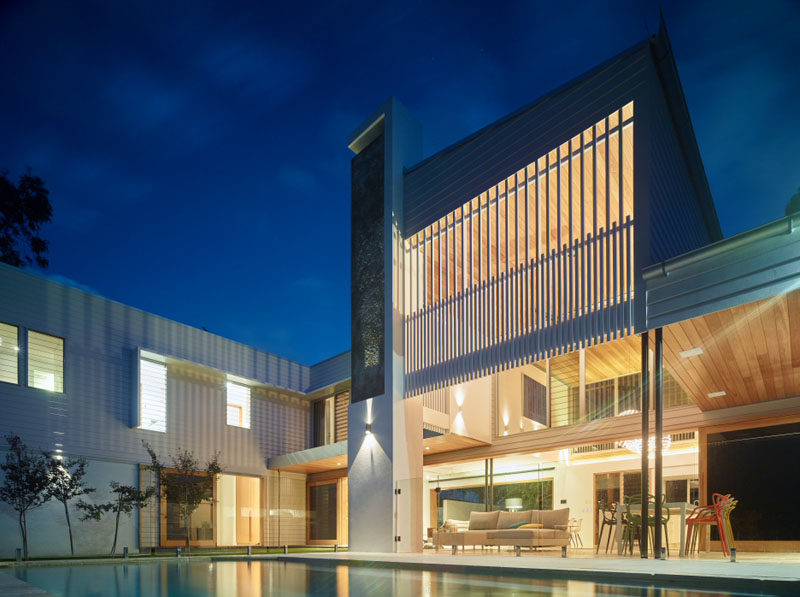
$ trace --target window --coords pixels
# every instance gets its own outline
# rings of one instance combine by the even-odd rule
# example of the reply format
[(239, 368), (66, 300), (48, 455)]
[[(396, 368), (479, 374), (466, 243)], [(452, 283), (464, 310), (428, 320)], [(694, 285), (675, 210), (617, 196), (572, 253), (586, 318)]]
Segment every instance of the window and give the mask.
[(2, 323), (0, 323), (0, 381), (17, 384), (19, 383), (18, 376), (18, 357), (19, 353), (18, 338), (18, 327)]
[(227, 384), (227, 425), (236, 426), (250, 429), (250, 388), (245, 386), (229, 382)]
[(139, 407), (139, 428), (159, 432), (166, 432), (167, 375), (167, 368), (164, 364), (140, 358), (139, 377), (139, 388), (140, 392)]
[(314, 447), (331, 444), (335, 442), (335, 396), (313, 402), (313, 425)]
[(64, 339), (37, 332), (29, 331), (27, 352), (28, 356), (28, 386), (56, 392), (63, 392), (63, 357)]

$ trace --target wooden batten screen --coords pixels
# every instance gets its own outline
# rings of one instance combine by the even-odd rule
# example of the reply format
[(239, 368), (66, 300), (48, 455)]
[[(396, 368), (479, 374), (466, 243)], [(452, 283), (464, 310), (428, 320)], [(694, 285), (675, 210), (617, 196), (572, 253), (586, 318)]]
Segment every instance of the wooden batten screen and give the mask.
[(405, 241), (405, 357), (406, 394), (410, 396), (630, 334), (633, 326), (633, 102), (617, 110)]
[(343, 392), (335, 396), (335, 442), (343, 441), (347, 439), (348, 411), (348, 407), (350, 402), (350, 392)]

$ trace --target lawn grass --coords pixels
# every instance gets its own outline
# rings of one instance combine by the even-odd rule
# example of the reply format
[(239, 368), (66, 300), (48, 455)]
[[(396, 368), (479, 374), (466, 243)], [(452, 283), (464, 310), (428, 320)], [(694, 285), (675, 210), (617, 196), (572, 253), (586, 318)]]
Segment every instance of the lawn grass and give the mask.
[[(199, 548), (195, 547), (188, 553), (184, 551), (180, 554), (182, 558), (220, 556), (247, 556), (247, 548), (231, 548), (227, 549), (205, 548)], [(61, 561), (68, 562), (72, 560), (119, 560), (124, 559), (121, 552), (112, 556), (107, 554), (67, 556), (32, 557), (24, 562), (45, 561)], [(140, 560), (154, 558), (176, 557), (175, 549), (158, 548), (155, 553), (144, 552), (130, 554), (129, 560)], [(335, 548), (327, 546), (300, 546), (287, 548), (289, 553), (312, 553), (333, 552)], [(284, 553), (284, 547), (252, 547), (252, 555), (259, 555), (280, 554)], [(14, 562), (15, 558), (0, 558), (0, 562)], [(338, 551), (347, 551), (347, 548), (340, 547)]]

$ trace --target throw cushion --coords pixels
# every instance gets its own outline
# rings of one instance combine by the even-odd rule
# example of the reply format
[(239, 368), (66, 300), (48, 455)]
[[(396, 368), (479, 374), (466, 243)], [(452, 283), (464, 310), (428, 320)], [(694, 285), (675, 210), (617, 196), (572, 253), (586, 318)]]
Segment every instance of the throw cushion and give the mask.
[(526, 523), (516, 528), (527, 529), (542, 529), (543, 525), (540, 523)]
[(442, 526), (442, 530), (453, 532), (457, 532), (467, 530), (469, 524), (468, 521), (465, 521), (453, 519), (447, 519)]
[(531, 522), (531, 511), (529, 510), (517, 511), (519, 512), (507, 511), (499, 511), (498, 519), (496, 528), (500, 529), (505, 528), (514, 528), (512, 525), (520, 522), (527, 523)]
[(488, 512), (470, 511), (469, 530), (481, 530), (496, 529), (499, 511)]
[(521, 522), (513, 523), (507, 528), (512, 529), (516, 529), (532, 524), (530, 523), (526, 523), (522, 521)]

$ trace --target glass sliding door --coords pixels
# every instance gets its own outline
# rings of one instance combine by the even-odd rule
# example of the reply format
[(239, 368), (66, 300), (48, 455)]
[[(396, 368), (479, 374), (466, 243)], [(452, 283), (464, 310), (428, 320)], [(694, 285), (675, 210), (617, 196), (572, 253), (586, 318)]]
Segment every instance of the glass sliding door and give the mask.
[[(207, 492), (206, 498), (189, 517), (187, 525), (181, 505), (174, 498), (166, 495), (162, 497), (161, 508), (162, 516), (161, 527), (162, 546), (184, 546), (186, 542), (188, 525), (188, 536), (190, 546), (210, 547), (216, 545), (215, 530), (215, 520), (213, 502), (216, 491), (217, 482), (215, 478), (213, 485)], [(170, 484), (170, 477), (175, 477), (178, 473), (167, 473), (167, 484)]]
[(233, 546), (258, 545), (262, 543), (262, 517), (261, 494), (262, 480), (258, 477), (227, 475), (220, 475), (217, 484), (217, 498), (215, 503), (217, 520), (217, 546)]
[(347, 478), (342, 477), (328, 480), (309, 482), (307, 488), (307, 544), (312, 545), (346, 545), (348, 517), (347, 510)]

